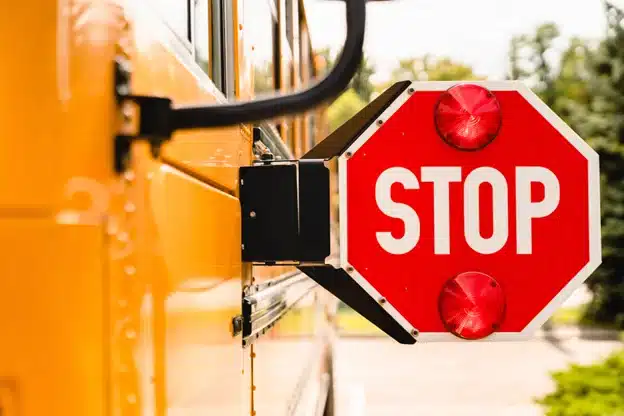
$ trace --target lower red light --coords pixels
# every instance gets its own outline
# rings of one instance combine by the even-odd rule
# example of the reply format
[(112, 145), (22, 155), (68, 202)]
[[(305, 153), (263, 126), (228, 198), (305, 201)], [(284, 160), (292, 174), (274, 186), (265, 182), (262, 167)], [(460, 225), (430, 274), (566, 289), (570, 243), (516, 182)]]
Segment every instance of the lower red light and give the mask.
[(465, 272), (447, 281), (444, 285), (439, 297), (439, 311), (441, 319), (448, 331), (461, 338), (474, 340), (487, 337), (499, 328), (504, 316), (506, 302), (504, 292), (496, 280), (486, 274), (478, 272)]
[(478, 150), (490, 143), (497, 135), (501, 127), (502, 117), (500, 105), (494, 94), (484, 87), (472, 84), (459, 84), (442, 93), (436, 105), (434, 112), (435, 123), (439, 136), (452, 146), (462, 150)]

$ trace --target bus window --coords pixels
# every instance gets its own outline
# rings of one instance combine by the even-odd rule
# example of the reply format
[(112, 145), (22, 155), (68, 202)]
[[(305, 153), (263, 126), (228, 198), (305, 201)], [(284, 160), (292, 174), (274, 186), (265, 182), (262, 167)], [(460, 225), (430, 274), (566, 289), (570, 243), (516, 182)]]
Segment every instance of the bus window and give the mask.
[(227, 97), (235, 97), (234, 48), (234, 15), (233, 4), (231, 0), (193, 0), (197, 3), (207, 3), (201, 7), (201, 13), (205, 13), (205, 17), (200, 17), (202, 25), (208, 22), (205, 30), (209, 33), (205, 38), (207, 43), (203, 51), (209, 52), (208, 72), (213, 82), (222, 93)]
[(307, 146), (307, 150), (308, 150), (312, 149), (315, 145), (316, 137), (316, 115), (315, 113), (311, 113), (309, 117), (308, 128), (308, 133), (307, 137), (308, 141)]
[(244, 10), (244, 17), (245, 27), (249, 30), (246, 34), (246, 38), (251, 40), (253, 47), (252, 63), (253, 67), (253, 71), (254, 91), (256, 95), (273, 91), (277, 88), (276, 71), (276, 63), (279, 59), (277, 44), (278, 24), (275, 0), (253, 0), (245, 3)]
[(294, 50), (294, 31), (293, 33), (294, 27), (294, 14), (295, 0), (286, 0), (285, 5), (285, 14), (286, 34), (286, 38), (289, 46), (291, 50)]
[(210, 54), (210, 35), (209, 0), (193, 0), (194, 4), (194, 11), (193, 18), (194, 22), (193, 29), (193, 37), (192, 41), (194, 48), (194, 54), (195, 60), (204, 72), (208, 74), (208, 76), (212, 77), (212, 72)]
[(191, 39), (191, 34), (189, 22), (189, 0), (156, 0), (155, 3), (158, 11), (161, 17), (179, 38), (181, 40), (187, 45)]

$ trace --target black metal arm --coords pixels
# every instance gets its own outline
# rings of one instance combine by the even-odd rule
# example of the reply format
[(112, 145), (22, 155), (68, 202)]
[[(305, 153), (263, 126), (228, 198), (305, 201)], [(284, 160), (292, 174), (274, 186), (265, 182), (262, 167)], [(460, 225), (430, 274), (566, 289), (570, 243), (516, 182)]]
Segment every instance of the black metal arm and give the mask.
[(336, 65), (326, 77), (311, 87), (302, 91), (286, 94), (281, 94), (270, 98), (220, 105), (197, 105), (173, 107), (171, 117), (171, 131), (201, 128), (218, 127), (258, 121), (295, 113), (301, 113), (337, 96), (348, 87), (349, 82), (357, 71), (362, 58), (365, 28), (366, 0), (346, 0), (346, 38), (344, 46)]

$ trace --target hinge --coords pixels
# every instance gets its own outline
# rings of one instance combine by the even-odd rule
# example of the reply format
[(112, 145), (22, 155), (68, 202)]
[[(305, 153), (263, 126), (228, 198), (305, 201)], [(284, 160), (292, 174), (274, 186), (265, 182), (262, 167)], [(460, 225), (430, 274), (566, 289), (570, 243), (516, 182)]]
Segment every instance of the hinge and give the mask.
[(267, 265), (298, 264), (306, 263), (323, 264), (331, 253), (330, 210), (330, 174), (324, 160), (284, 161), (263, 160), (257, 164), (239, 168), (239, 195), (242, 215), (241, 252), (243, 261)]
[(162, 144), (170, 139), (173, 130), (172, 123), (172, 103), (171, 99), (164, 97), (143, 96), (130, 94), (130, 83), (131, 71), (129, 62), (125, 58), (119, 57), (115, 61), (115, 94), (117, 101), (118, 112), (120, 116), (115, 142), (114, 165), (115, 171), (119, 173), (125, 170), (128, 162), (132, 142), (136, 140), (146, 140), (150, 145), (153, 157), (158, 157)]
[(243, 324), (244, 320), (242, 315), (238, 315), (233, 318), (232, 319), (232, 325), (231, 330), (233, 338), (234, 337), (241, 333), (243, 329)]
[(262, 284), (246, 288), (243, 294), (242, 303), (242, 343), (243, 347), (249, 346), (257, 339), (267, 333), (304, 297), (318, 285), (303, 273), (297, 271)]

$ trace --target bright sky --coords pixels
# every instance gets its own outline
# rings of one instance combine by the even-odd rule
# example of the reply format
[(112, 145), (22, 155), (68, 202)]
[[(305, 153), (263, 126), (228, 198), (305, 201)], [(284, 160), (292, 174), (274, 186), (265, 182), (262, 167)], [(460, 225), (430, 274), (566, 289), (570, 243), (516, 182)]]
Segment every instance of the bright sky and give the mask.
[[(365, 51), (377, 67), (377, 80), (385, 79), (401, 58), (432, 54), (436, 56), (448, 56), (471, 65), (477, 73), (497, 80), (505, 76), (508, 62), (508, 48), (511, 37), (516, 34), (531, 33), (540, 23), (552, 21), (558, 24), (564, 38), (575, 36), (596, 40), (604, 35), (606, 26), (602, 0), (395, 0), (391, 2), (372, 3), (368, 5)], [(341, 47), (345, 36), (344, 7), (343, 2), (322, 0), (305, 0), (314, 48), (329, 46), (336, 51)]]

